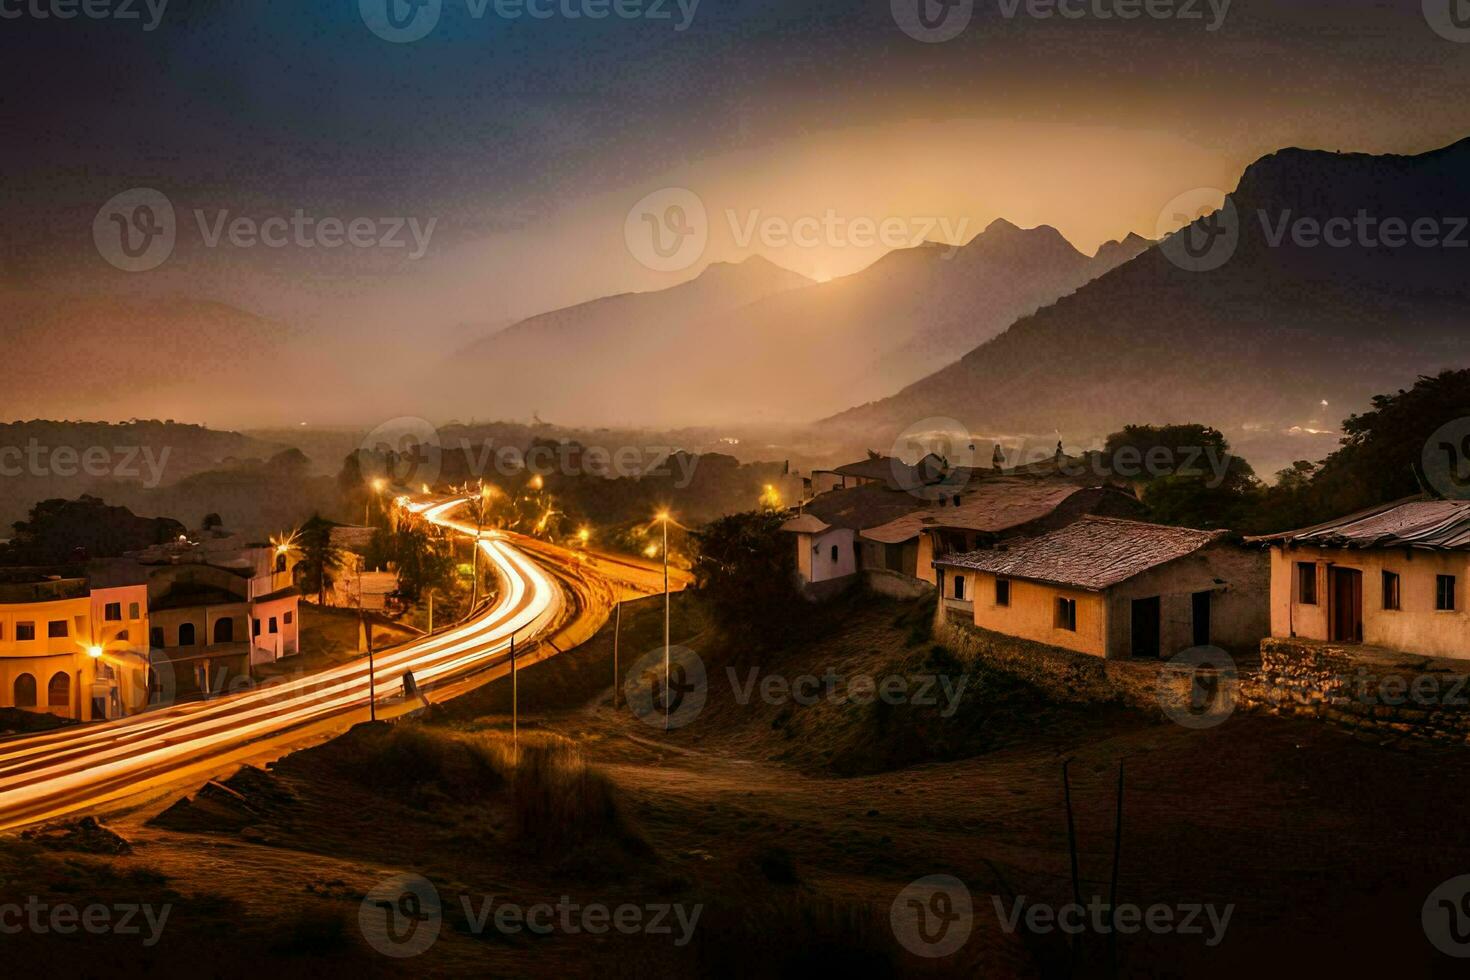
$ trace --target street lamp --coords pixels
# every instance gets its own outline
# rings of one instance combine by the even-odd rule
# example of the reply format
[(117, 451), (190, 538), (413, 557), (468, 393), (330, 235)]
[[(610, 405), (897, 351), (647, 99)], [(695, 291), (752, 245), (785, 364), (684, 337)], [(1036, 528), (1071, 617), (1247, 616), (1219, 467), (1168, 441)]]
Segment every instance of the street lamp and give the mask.
[[(381, 495), (386, 488), (387, 484), (383, 478), (379, 477), (372, 480), (370, 485), (374, 495)], [(365, 502), (365, 507), (364, 512), (365, 516), (364, 525), (369, 527), (371, 524), (370, 511), (373, 498), (371, 494)]]
[(94, 660), (98, 660), (103, 656), (104, 652), (103, 647), (96, 645), (92, 645), (87, 650), (87, 655)]
[(670, 656), (670, 602), (669, 583), (668, 524), (671, 517), (666, 508), (655, 515), (662, 527), (663, 586), (665, 602), (664, 637), (665, 686), (664, 690), (665, 712), (665, 727), (666, 733), (670, 728), (670, 679), (671, 675)]

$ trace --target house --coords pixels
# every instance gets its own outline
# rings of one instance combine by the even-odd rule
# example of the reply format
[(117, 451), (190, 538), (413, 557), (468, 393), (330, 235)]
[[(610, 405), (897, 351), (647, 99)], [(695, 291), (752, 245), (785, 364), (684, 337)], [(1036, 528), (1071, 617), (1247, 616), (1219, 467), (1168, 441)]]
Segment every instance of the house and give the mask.
[(220, 691), (235, 678), (249, 675), (251, 664), (270, 662), (299, 653), (299, 591), (289, 582), (291, 571), (276, 572), (274, 558), (263, 552), (257, 562), (225, 566), (194, 561), (151, 567), (147, 589), (150, 614), (149, 645), (156, 687), (172, 684), (174, 695)]
[(148, 685), (147, 631), (149, 627), (146, 579), (131, 563), (96, 562), (82, 569), (62, 570), (7, 569), (0, 585), (0, 706), (45, 713), (78, 721), (94, 721), (120, 717), (144, 707)]
[[(1007, 477), (977, 480), (963, 490), (957, 489), (938, 496), (934, 504), (860, 532), (862, 567), (877, 572), (884, 571), (936, 585), (935, 558), (985, 548), (1002, 539), (1040, 534), (1069, 524), (1085, 514), (1134, 518), (1142, 517), (1146, 509), (1133, 494), (1111, 487), (1086, 487), (1067, 482)], [(963, 577), (956, 579), (962, 589)]]
[(1347, 644), (1363, 643), (1417, 655), (1470, 658), (1470, 624), (1465, 589), (1470, 577), (1470, 501), (1414, 497), (1375, 507), (1309, 528), (1248, 539), (1270, 546), (1270, 628), (1272, 637), (1293, 637)]
[[(982, 629), (1100, 657), (1167, 658), (1192, 647), (1215, 646), (1236, 652), (1255, 648), (1267, 630), (1267, 569), (1263, 554), (1228, 542), (1224, 531), (1203, 531), (1090, 515), (1038, 537), (1002, 543), (991, 549), (945, 555), (934, 561), (941, 596), (941, 617), (959, 617)], [(964, 581), (957, 593), (952, 583), (956, 577)]]
[(814, 495), (837, 490), (868, 486), (886, 487), (897, 490), (908, 490), (938, 482), (946, 477), (949, 467), (942, 458), (932, 453), (925, 456), (914, 464), (908, 464), (899, 459), (869, 451), (866, 459), (843, 465), (831, 470), (814, 470), (811, 477)]

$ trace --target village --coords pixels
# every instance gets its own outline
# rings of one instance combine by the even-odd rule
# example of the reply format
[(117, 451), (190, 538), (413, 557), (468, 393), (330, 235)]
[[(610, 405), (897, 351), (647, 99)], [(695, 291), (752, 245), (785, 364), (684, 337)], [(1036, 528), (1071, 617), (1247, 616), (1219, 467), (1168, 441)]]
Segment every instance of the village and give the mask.
[[(1470, 502), (1423, 494), (1371, 507), (1309, 528), (1253, 536), (1151, 523), (1131, 481), (1113, 476), (1099, 455), (1067, 456), (1059, 444), (1052, 458), (1007, 468), (998, 449), (991, 469), (953, 467), (933, 453), (912, 464), (879, 454), (812, 475), (812, 496), (780, 528), (791, 538), (802, 593), (817, 603), (859, 586), (895, 598), (935, 597), (935, 636), (958, 648), (1000, 645), (1022, 659), (1101, 660), (1113, 672), (1153, 676), (1161, 665), (1227, 679), (1230, 703), (1316, 717), (1394, 737), (1412, 735), (1461, 741), (1470, 733), (1470, 698), (1455, 695), (1454, 680), (1470, 666), (1470, 627), (1458, 588), (1470, 573)], [(1209, 713), (1210, 705), (1193, 704), (1187, 710)]]

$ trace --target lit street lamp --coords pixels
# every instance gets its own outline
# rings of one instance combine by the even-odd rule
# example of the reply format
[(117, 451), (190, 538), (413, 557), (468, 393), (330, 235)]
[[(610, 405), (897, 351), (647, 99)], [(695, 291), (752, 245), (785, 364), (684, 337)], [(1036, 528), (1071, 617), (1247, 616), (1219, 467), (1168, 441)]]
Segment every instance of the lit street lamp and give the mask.
[(665, 712), (665, 731), (670, 729), (670, 680), (671, 676), (670, 655), (670, 604), (669, 581), (668, 526), (670, 515), (667, 510), (662, 510), (655, 516), (662, 526), (663, 588), (665, 601), (664, 646), (665, 686), (664, 690)]

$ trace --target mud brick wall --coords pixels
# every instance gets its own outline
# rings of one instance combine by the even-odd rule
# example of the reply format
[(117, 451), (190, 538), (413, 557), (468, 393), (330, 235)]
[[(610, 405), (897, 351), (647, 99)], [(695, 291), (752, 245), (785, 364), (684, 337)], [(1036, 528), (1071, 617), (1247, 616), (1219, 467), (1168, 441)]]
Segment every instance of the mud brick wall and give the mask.
[(1357, 655), (1352, 648), (1290, 639), (1273, 638), (1262, 641), (1260, 670), (1241, 674), (1237, 695), (1239, 707), (1281, 715), (1311, 717), (1386, 740), (1407, 737), (1462, 744), (1470, 742), (1470, 680), (1465, 673), (1435, 665), (1434, 661), (1409, 657), (1397, 662)]

